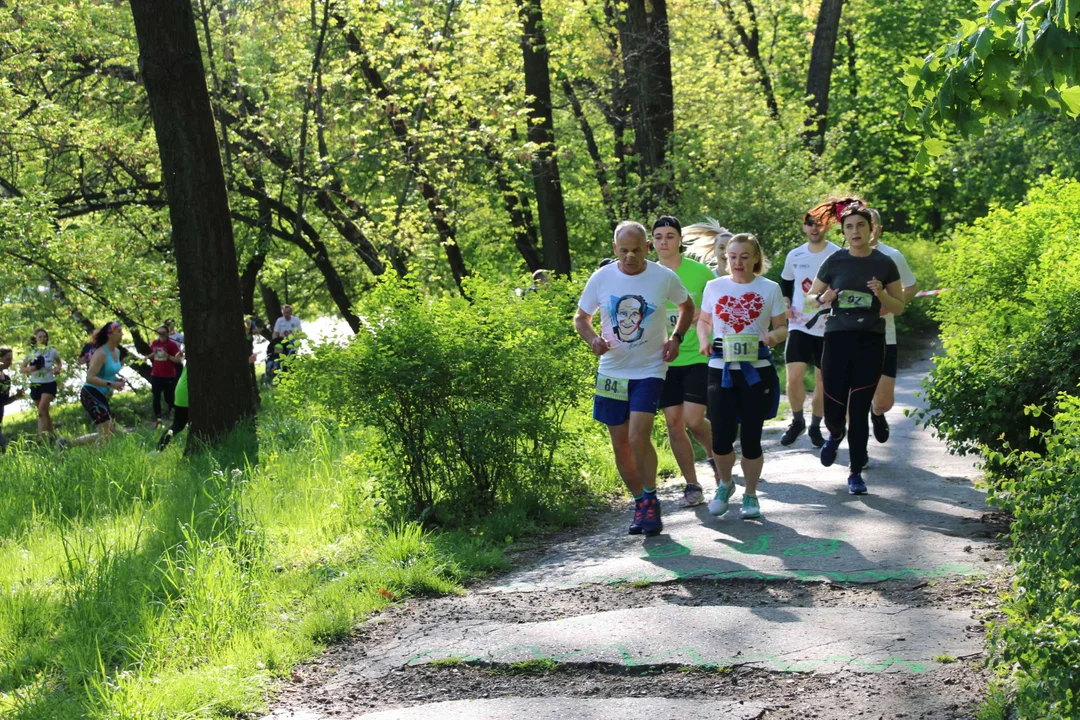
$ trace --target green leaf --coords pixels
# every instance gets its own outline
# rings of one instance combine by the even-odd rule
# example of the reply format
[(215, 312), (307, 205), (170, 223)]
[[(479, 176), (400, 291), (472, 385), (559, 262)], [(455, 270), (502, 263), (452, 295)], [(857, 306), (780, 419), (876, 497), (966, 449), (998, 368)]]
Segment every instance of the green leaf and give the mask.
[(1010, 2), (1010, 0), (995, 0), (990, 6), (986, 14), (987, 20), (996, 25), (1003, 25), (1008, 23), (1009, 19), (1002, 7)]
[(1080, 113), (1080, 85), (1075, 85), (1060, 91), (1060, 97), (1067, 110), (1068, 114), (1072, 117), (1077, 117)]
[(940, 138), (927, 138), (924, 143), (924, 148), (928, 155), (932, 157), (938, 157), (943, 154), (948, 147), (948, 143)]

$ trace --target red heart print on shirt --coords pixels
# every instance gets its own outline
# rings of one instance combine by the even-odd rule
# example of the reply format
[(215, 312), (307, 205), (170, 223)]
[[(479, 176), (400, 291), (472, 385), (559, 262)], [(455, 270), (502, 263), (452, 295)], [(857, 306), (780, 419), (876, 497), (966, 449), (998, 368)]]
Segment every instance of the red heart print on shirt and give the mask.
[(754, 320), (759, 317), (764, 306), (763, 298), (756, 293), (748, 292), (739, 297), (725, 296), (718, 299), (714, 313), (736, 333), (740, 333), (746, 328), (750, 327)]

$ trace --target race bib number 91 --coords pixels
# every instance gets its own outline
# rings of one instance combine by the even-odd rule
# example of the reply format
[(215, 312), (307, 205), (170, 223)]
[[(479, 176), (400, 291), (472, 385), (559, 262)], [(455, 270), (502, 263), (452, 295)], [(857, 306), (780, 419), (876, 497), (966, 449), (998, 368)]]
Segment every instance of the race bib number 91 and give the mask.
[(723, 359), (727, 362), (751, 362), (758, 360), (758, 351), (759, 337), (756, 333), (752, 334), (742, 333), (744, 334), (726, 334), (723, 338)]
[(595, 394), (598, 396), (621, 401), (628, 401), (628, 380), (619, 378), (613, 378), (599, 373), (596, 378), (596, 387)]
[(871, 293), (851, 290), (843, 290), (838, 293), (837, 304), (840, 309), (870, 309), (874, 298)]

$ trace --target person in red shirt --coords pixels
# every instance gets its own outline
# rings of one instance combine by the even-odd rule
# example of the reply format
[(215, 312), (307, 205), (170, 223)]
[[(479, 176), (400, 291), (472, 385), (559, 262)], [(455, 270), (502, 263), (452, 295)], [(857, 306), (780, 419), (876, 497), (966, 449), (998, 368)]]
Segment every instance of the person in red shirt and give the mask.
[(177, 364), (181, 363), (183, 358), (181, 348), (174, 340), (170, 339), (168, 327), (163, 324), (157, 328), (157, 338), (150, 344), (151, 352), (145, 358), (152, 363), (151, 380), (153, 410), (158, 423), (161, 424), (162, 412), (162, 395), (171, 410), (174, 405), (174, 392), (177, 381)]

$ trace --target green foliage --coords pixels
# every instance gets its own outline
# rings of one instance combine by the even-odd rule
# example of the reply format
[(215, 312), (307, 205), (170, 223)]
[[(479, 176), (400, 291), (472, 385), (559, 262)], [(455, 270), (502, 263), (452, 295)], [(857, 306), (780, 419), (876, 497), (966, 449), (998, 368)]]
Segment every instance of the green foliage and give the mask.
[[(1043, 453), (1012, 451), (1006, 456), (996, 454), (994, 459), (1008, 471), (996, 477), (990, 494), (994, 502), (1013, 514), (1011, 555), (1016, 574), (1009, 603), (1004, 608), (1008, 620), (992, 634), (997, 664), (1006, 671), (1014, 669), (1015, 699), (1019, 718), (1074, 718), (1080, 711), (1080, 676), (1075, 671), (1080, 665), (1080, 568), (1076, 561), (1076, 548), (1080, 542), (1080, 396), (1060, 394), (1051, 428), (1039, 434)], [(1034, 406), (1028, 412), (1037, 416), (1041, 411)]]
[[(967, 135), (979, 135), (990, 117), (1010, 117), (1025, 108), (1064, 113), (1076, 118), (1080, 113), (1080, 4), (1075, 0), (1053, 0), (1031, 3), (1020, 0), (995, 0), (980, 3), (981, 17), (974, 20), (961, 19), (960, 29), (949, 41), (925, 58), (908, 60), (903, 83), (908, 86), (912, 107), (905, 119), (909, 127), (920, 126), (932, 134), (939, 134), (948, 128), (957, 128)], [(923, 156), (940, 154), (945, 145), (939, 140), (932, 139), (926, 143)]]
[[(1042, 440), (1032, 434), (1023, 408), (1032, 405), (1049, 408), (1059, 393), (1074, 388), (1080, 378), (1080, 359), (1077, 330), (1080, 325), (1080, 248), (1075, 241), (1080, 231), (1080, 182), (1051, 181), (1031, 193), (1027, 204), (1013, 210), (999, 209), (968, 227), (959, 228), (950, 240), (949, 251), (937, 254), (941, 283), (954, 290), (939, 297), (935, 314), (941, 325), (945, 354), (938, 358), (925, 387), (928, 409), (920, 414), (924, 422), (938, 431), (954, 450), (965, 452), (980, 448), (1000, 451), (1007, 446), (1021, 450), (1039, 448)], [(1033, 420), (1038, 429), (1048, 429), (1051, 417), (1045, 414)]]
[(542, 503), (574, 490), (581, 458), (563, 453), (568, 435), (567, 416), (590, 392), (592, 357), (570, 328), (570, 308), (579, 288), (562, 282), (517, 297), (496, 285), (475, 278), (468, 284), (469, 300), (451, 296), (431, 297), (412, 282), (392, 279), (379, 284), (367, 303), (364, 329), (345, 346), (323, 345), (310, 356), (298, 358), (281, 389), (294, 407), (307, 407), (344, 424), (375, 427), (381, 432), (378, 458), (388, 481), (382, 489), (394, 502), (403, 502), (415, 513), (440, 511), (450, 517), (489, 512), (498, 502)]
[(245, 465), (225, 456), (184, 456), (179, 446), (152, 457), (147, 454), (155, 438), (144, 432), (116, 437), (105, 451), (87, 446), (60, 453), (32, 444), (15, 444), (0, 460), (0, 716), (24, 719), (74, 720), (86, 717), (210, 718), (260, 714), (268, 684), (336, 638), (341, 638), (369, 613), (408, 595), (456, 593), (463, 578), (503, 566), (508, 527), (527, 533), (529, 526), (496, 516), (463, 532), (435, 535), (394, 518), (378, 499), (369, 457), (370, 432), (345, 432), (317, 422), (297, 438), (290, 420), (267, 397), (261, 424), (258, 465)]

